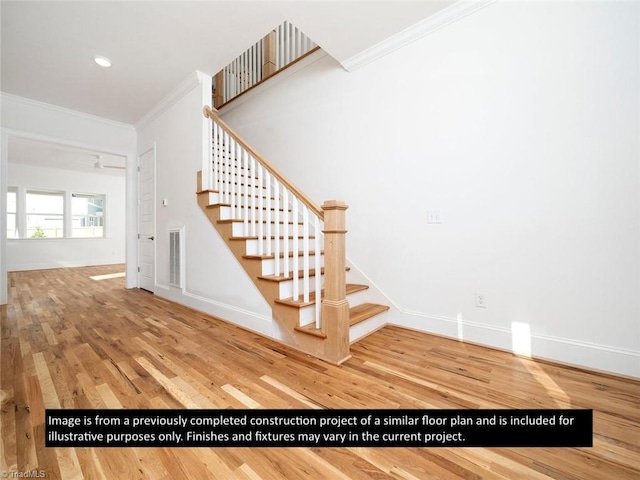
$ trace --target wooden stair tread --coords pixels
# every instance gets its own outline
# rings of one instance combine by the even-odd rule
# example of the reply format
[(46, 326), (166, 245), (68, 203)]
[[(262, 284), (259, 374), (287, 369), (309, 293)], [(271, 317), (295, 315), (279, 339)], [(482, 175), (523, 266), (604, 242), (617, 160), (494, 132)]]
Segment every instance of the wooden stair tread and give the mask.
[[(228, 239), (234, 241), (245, 240), (256, 240), (260, 237), (256, 236), (240, 236), (236, 237), (231, 237)], [(300, 240), (304, 238), (302, 235), (292, 236), (294, 235), (290, 235), (286, 238), (291, 240), (296, 239)], [(273, 236), (268, 237), (264, 237), (262, 238), (273, 240), (277, 237)], [(277, 238), (281, 240), (285, 239), (285, 237), (281, 235)], [(315, 237), (315, 236), (310, 235), (308, 238), (311, 240), (316, 238)]]
[[(301, 308), (310, 305), (315, 304), (316, 297), (315, 292), (310, 292), (309, 302), (305, 302), (301, 299), (299, 300), (295, 300), (291, 297), (286, 299), (276, 299), (275, 302), (284, 305), (290, 306), (296, 308)], [(370, 287), (367, 285), (355, 284), (346, 284), (346, 295), (347, 295), (368, 289)], [(325, 297), (324, 296), (324, 288), (321, 292), (321, 298)]]
[(313, 323), (308, 325), (302, 326), (298, 326), (294, 327), (294, 330), (303, 333), (315, 336), (323, 339), (327, 339), (327, 335), (319, 329), (316, 328), (315, 323)]
[[(222, 220), (218, 220), (218, 223), (224, 224), (233, 223), (244, 223), (244, 220), (240, 219), (226, 219)], [(296, 222), (298, 223), (290, 222), (286, 222), (287, 224), (292, 226), (297, 224), (298, 225), (303, 225), (303, 222)], [(275, 224), (275, 222), (274, 221), (268, 222), (264, 220), (260, 223), (266, 224), (268, 223)], [(284, 225), (284, 221), (277, 222), (281, 225)], [(251, 223), (250, 220), (249, 223)]]
[[(264, 276), (259, 276), (256, 278), (268, 281), (275, 282), (279, 283), (284, 281), (293, 280), (293, 275), (282, 276), (266, 275)], [(315, 273), (315, 269), (309, 269), (309, 277), (314, 277), (316, 272)], [(301, 269), (298, 273), (298, 279), (303, 279), (303, 275)], [(321, 275), (324, 274), (324, 266), (321, 269)], [(351, 267), (347, 267), (344, 271), (349, 271)]]
[(389, 310), (389, 306), (377, 304), (369, 303), (364, 303), (349, 309), (349, 315), (350, 319), (349, 322), (351, 326), (366, 320), (376, 315), (385, 311)]
[[(275, 258), (275, 253), (270, 255), (243, 255), (243, 259), (254, 260), (269, 260)], [(308, 252), (310, 256), (314, 256), (316, 253), (312, 250)], [(297, 256), (301, 257), (305, 254), (303, 253), (305, 252), (299, 251)], [(279, 258), (284, 258), (284, 252), (280, 252)], [(294, 256), (291, 250), (288, 255), (290, 258)], [(324, 256), (324, 249), (319, 253)]]
[[(208, 209), (212, 209), (222, 207), (230, 207), (231, 205), (232, 204), (224, 203), (214, 203), (212, 204), (206, 205), (207, 210)], [(291, 213), (293, 211), (290, 209), (284, 210), (283, 208), (279, 208), (278, 211), (283, 213), (286, 211), (287, 213)], [(275, 207), (271, 206), (268, 210), (275, 211)], [(260, 210), (260, 206), (256, 206), (255, 208), (256, 210)], [(267, 209), (264, 205), (261, 209), (266, 211)], [(209, 193), (209, 191), (203, 191), (205, 192), (200, 192), (203, 193)], [(254, 209), (254, 207), (250, 207), (250, 209)]]
[[(350, 316), (350, 326), (357, 324), (389, 309), (391, 307), (383, 305), (369, 303), (366, 303), (350, 308), (349, 312)], [(294, 327), (295, 331), (315, 336), (319, 338), (325, 339), (327, 338), (326, 334), (316, 327), (314, 322), (304, 326), (298, 326)]]

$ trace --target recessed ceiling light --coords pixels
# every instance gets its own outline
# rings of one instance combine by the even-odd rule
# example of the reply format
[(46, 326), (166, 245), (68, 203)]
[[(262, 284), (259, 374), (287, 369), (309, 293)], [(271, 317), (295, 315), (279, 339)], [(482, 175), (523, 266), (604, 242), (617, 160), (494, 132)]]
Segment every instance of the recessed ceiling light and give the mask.
[(96, 55), (98, 56), (94, 56), (94, 61), (99, 65), (106, 68), (111, 66), (111, 61), (107, 57)]

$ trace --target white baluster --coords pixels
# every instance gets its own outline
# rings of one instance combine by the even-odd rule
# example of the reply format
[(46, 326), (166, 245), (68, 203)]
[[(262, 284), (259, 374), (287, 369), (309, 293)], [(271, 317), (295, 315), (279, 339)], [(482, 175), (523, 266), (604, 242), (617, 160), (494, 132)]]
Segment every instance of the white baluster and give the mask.
[(224, 151), (222, 160), (223, 172), (223, 178), (221, 186), (223, 202), (221, 203), (230, 204), (229, 191), (229, 167), (230, 145), (230, 137), (226, 131), (224, 134)]
[(262, 74), (262, 57), (264, 49), (264, 39), (261, 39), (259, 43), (258, 48), (256, 54), (256, 65), (257, 79), (256, 77), (257, 82), (259, 82), (263, 79)]
[(255, 83), (255, 81), (256, 75), (255, 77), (256, 53), (256, 45), (251, 46), (250, 57), (250, 66), (249, 70), (250, 74), (250, 84), (252, 87)]
[(235, 86), (235, 75), (233, 72), (233, 68), (235, 61), (234, 61), (230, 63), (229, 72), (229, 76), (226, 83), (227, 83), (229, 87), (228, 86), (229, 99), (233, 98)]
[(264, 183), (264, 178), (263, 169), (262, 165), (258, 163), (257, 167), (258, 179), (258, 190), (257, 194), (258, 200), (258, 226), (258, 255), (264, 255), (264, 199), (262, 194), (261, 194)]
[(217, 170), (219, 162), (219, 148), (220, 144), (218, 134), (218, 124), (214, 120), (212, 125), (213, 161), (211, 177), (210, 189), (217, 190), (217, 179), (218, 175)]
[[(309, 212), (307, 206), (303, 204), (302, 208), (303, 218), (303, 302), (309, 302), (310, 285), (309, 284), (310, 269), (309, 258)], [(316, 272), (317, 276), (321, 272)]]
[(314, 287), (316, 301), (315, 306), (315, 318), (316, 328), (321, 329), (321, 299), (322, 281), (320, 273), (321, 271), (321, 231), (320, 220), (318, 216), (314, 214), (313, 216), (314, 224), (314, 232), (315, 236), (314, 245), (315, 256), (314, 261), (314, 267), (316, 272), (315, 281), (315, 289)]
[(257, 62), (257, 53), (259, 46), (259, 42), (258, 42), (252, 47), (251, 62), (251, 78), (252, 82), (251, 83), (252, 87), (256, 82), (257, 84), (257, 68), (256, 70)]
[(245, 53), (243, 52), (238, 58), (239, 67), (238, 74), (239, 84), (239, 88), (237, 94), (239, 94), (243, 92), (245, 87), (244, 84), (244, 66), (245, 62), (244, 59)]
[(236, 95), (239, 95), (242, 91), (242, 64), (241, 59), (242, 58), (238, 57), (237, 62), (236, 76), (237, 80), (237, 86)]
[(247, 90), (251, 84), (250, 83), (250, 52), (248, 49), (244, 54), (243, 83), (244, 83), (243, 87), (243, 91)]
[[(271, 183), (272, 177), (269, 171), (265, 171), (266, 190), (263, 189), (260, 194), (265, 195), (266, 215), (266, 231), (265, 235), (266, 239), (266, 248), (265, 255), (272, 255), (272, 225), (271, 221), (272, 217), (271, 204), (272, 203), (271, 196)], [(275, 240), (277, 243), (278, 239)]]
[[(274, 216), (275, 220), (274, 227), (274, 235), (276, 239), (274, 246), (275, 272), (275, 276), (280, 276), (280, 253), (281, 251), (279, 237), (280, 239), (280, 184), (278, 180), (274, 177), (274, 201), (273, 205), (274, 209)], [(287, 242), (286, 238), (284, 241)]]
[[(290, 251), (288, 238), (289, 236), (289, 215), (288, 211), (289, 199), (288, 192), (287, 188), (283, 184), (283, 197), (282, 201), (283, 217), (283, 235), (284, 239), (283, 246), (284, 253), (283, 271), (285, 276), (288, 276), (290, 270), (289, 253)], [(294, 229), (295, 233), (295, 226)]]
[(236, 144), (235, 169), (235, 173), (233, 181), (235, 185), (236, 197), (236, 218), (242, 219), (242, 204), (243, 200), (242, 193), (242, 182), (241, 178), (242, 170), (241, 172), (242, 160), (242, 151), (243, 149), (239, 142)]
[(233, 97), (239, 94), (239, 60), (236, 58), (234, 61), (234, 66), (235, 84), (235, 88), (233, 93)]
[(293, 62), (296, 58), (296, 33), (294, 29), (295, 28), (291, 22), (289, 25), (289, 60), (290, 61), (286, 63), (290, 63)]
[(250, 208), (249, 184), (250, 186), (249, 167), (248, 152), (243, 149), (242, 154), (243, 163), (245, 179), (244, 182), (244, 211), (242, 217), (244, 221), (243, 232), (243, 236), (250, 236), (249, 230)]
[(251, 236), (257, 236), (257, 220), (258, 216), (257, 207), (257, 200), (255, 195), (257, 179), (256, 162), (255, 158), (252, 155), (250, 158), (250, 173), (249, 171), (251, 182)]
[(223, 69), (224, 72), (223, 77), (224, 78), (223, 85), (223, 103), (227, 101), (229, 97), (229, 70), (228, 66)]
[(234, 139), (230, 137), (230, 144), (229, 167), (229, 182), (230, 204), (230, 211), (231, 219), (237, 219), (236, 207), (237, 203), (236, 187), (234, 179), (235, 177), (235, 160), (237, 148), (236, 147), (236, 143)]
[(282, 58), (282, 27), (281, 25), (277, 27), (276, 32), (276, 70), (280, 69), (281, 68)]
[[(293, 259), (292, 277), (293, 283), (293, 299), (297, 301), (299, 298), (299, 287), (298, 283), (299, 273), (299, 259), (298, 255), (299, 251), (298, 241), (298, 237), (296, 229), (294, 228), (292, 245)], [(296, 196), (292, 194), (292, 209), (294, 225), (298, 223), (298, 200)]]
[(283, 67), (287, 65), (289, 61), (288, 53), (289, 51), (289, 31), (288, 24), (286, 21), (283, 26), (284, 33), (283, 50)]
[(236, 147), (235, 164), (234, 166), (235, 170), (233, 182), (235, 186), (236, 198), (236, 219), (242, 219), (242, 200), (243, 202), (242, 191), (241, 169), (242, 163), (242, 146), (238, 143), (236, 143)]

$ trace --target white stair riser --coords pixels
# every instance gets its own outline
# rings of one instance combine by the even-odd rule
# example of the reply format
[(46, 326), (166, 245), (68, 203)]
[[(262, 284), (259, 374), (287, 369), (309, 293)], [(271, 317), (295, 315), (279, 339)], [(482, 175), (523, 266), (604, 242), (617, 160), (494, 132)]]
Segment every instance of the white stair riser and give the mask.
[(207, 205), (214, 205), (218, 203), (217, 198), (218, 200), (218, 194), (213, 192), (207, 192)]
[[(253, 232), (253, 227), (251, 222), (247, 222), (246, 229), (248, 230), (245, 233), (245, 226), (244, 222), (234, 222), (232, 225), (232, 237), (252, 236)], [(303, 226), (299, 224), (287, 224), (288, 236), (296, 235), (300, 237), (303, 233)], [(270, 225), (271, 235), (275, 235), (276, 228), (274, 222), (270, 224), (262, 223), (263, 233), (266, 235), (267, 225)], [(278, 225), (279, 231), (279, 236), (283, 236), (285, 227), (282, 223)], [(256, 229), (260, 226), (258, 224), (254, 226)]]
[[(262, 196), (263, 206), (267, 204), (267, 198), (266, 191), (257, 194), (255, 193), (250, 193), (248, 197), (245, 194), (244, 190), (241, 191), (233, 193), (209, 192), (209, 204), (211, 205), (221, 203), (228, 204), (232, 204), (232, 198), (235, 198), (236, 206), (243, 206), (247, 198), (249, 202), (249, 208), (251, 208), (253, 204), (254, 198), (257, 206)], [(270, 197), (272, 207), (275, 202), (273, 194)], [(280, 205), (282, 206), (282, 201), (280, 201)]]
[[(231, 216), (231, 207), (227, 206), (220, 206), (220, 220), (239, 219), (241, 216), (241, 212), (236, 212), (233, 219)], [(292, 212), (286, 212), (280, 211), (280, 220), (284, 222), (285, 216), (287, 221), (292, 221), (293, 216)], [(271, 215), (274, 220), (275, 218), (275, 211), (271, 209)], [(266, 210), (263, 210), (263, 219), (266, 219)], [(257, 219), (260, 211), (256, 208), (256, 217)], [(216, 202), (209, 204), (212, 205), (216, 203)], [(252, 212), (252, 208), (248, 211)]]
[(304, 326), (315, 323), (316, 312), (315, 303), (307, 306), (300, 308), (299, 313), (299, 326), (303, 327)]
[(367, 335), (380, 328), (389, 322), (389, 311), (384, 311), (368, 319), (350, 327), (349, 332), (349, 341), (353, 342)]
[[(353, 306), (371, 302), (375, 300), (374, 295), (372, 295), (369, 289), (362, 290), (346, 295), (350, 306)], [(299, 325), (302, 326), (308, 325), (315, 322), (315, 316), (316, 312), (314, 304), (299, 308)]]
[[(283, 299), (292, 298), (293, 294), (293, 284), (294, 280), (288, 280), (279, 283), (279, 299)], [(303, 279), (300, 277), (297, 281), (300, 294), (300, 300), (304, 299), (303, 298)], [(309, 280), (310, 291), (313, 291), (315, 284), (315, 277), (310, 275)], [(321, 288), (323, 288), (324, 283), (323, 275), (321, 275)]]
[[(264, 241), (264, 252), (258, 252), (258, 239), (249, 239), (245, 241), (245, 255), (261, 255), (274, 254), (275, 250), (275, 246), (272, 244), (270, 253), (267, 249), (267, 240)], [(303, 246), (303, 240), (299, 238), (300, 239), (278, 239), (280, 246), (280, 252), (284, 252), (284, 242), (287, 242), (289, 248), (289, 252), (293, 252), (293, 248), (294, 242), (297, 242), (298, 247), (298, 251), (302, 252)], [(315, 239), (309, 238), (309, 245), (310, 249), (314, 249)], [(268, 240), (274, 243), (275, 240)], [(302, 264), (302, 260), (300, 258), (300, 264)], [(311, 255), (310, 260), (311, 262)]]
[[(262, 259), (262, 276), (275, 275), (275, 271), (276, 259)], [(284, 275), (284, 267), (285, 259), (280, 257), (277, 261), (280, 268), (279, 275)], [(315, 265), (315, 255), (309, 255), (309, 260), (312, 267)], [(292, 271), (293, 265), (293, 259), (291, 256), (289, 259), (289, 271)], [(322, 268), (324, 265), (324, 255), (320, 255), (320, 262)], [(302, 257), (299, 257), (299, 266), (303, 265), (302, 264)]]

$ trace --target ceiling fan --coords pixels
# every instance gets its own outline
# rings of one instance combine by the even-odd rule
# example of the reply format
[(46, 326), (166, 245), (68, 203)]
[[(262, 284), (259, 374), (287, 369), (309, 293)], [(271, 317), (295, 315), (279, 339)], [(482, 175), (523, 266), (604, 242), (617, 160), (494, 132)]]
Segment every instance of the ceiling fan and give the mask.
[(103, 164), (102, 159), (102, 155), (93, 155), (97, 159), (95, 163), (94, 162), (94, 167), (98, 169), (102, 169), (107, 168), (124, 170), (127, 168), (125, 167), (117, 166), (105, 165)]

